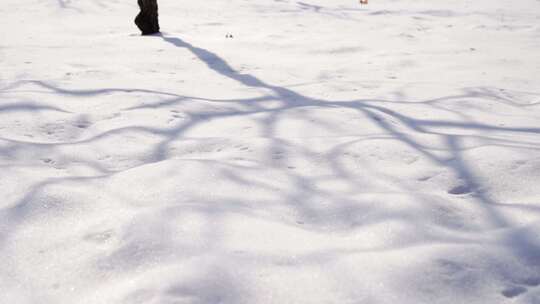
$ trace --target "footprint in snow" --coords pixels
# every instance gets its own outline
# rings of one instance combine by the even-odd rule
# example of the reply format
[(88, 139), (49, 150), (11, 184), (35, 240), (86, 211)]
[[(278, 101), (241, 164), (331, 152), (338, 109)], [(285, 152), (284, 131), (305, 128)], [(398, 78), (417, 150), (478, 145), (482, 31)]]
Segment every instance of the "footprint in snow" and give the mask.
[(453, 187), (447, 191), (449, 194), (456, 195), (461, 195), (471, 193), (472, 191), (471, 187), (467, 185), (459, 185)]
[(44, 164), (49, 165), (56, 169), (65, 169), (64, 167), (59, 164), (59, 163), (52, 159), (48, 158), (44, 158), (40, 160), (44, 163)]
[(425, 175), (427, 176), (422, 176), (418, 178), (417, 177), (417, 181), (421, 181), (422, 182), (430, 180), (433, 176), (429, 175)]
[[(513, 298), (521, 295), (527, 292), (528, 290), (526, 287), (522, 286), (512, 286), (505, 289), (501, 292), (502, 295), (508, 298)], [(540, 286), (540, 277), (531, 277), (523, 279), (519, 283), (520, 285), (524, 285), (528, 287), (536, 287)]]
[(83, 238), (83, 240), (95, 243), (103, 243), (109, 240), (114, 234), (115, 233), (111, 230), (107, 230), (103, 231), (86, 234)]
[(527, 290), (527, 289), (521, 286), (514, 286), (506, 289), (501, 292), (503, 296), (507, 297), (508, 298), (513, 298), (518, 296), (528, 291)]
[(92, 123), (88, 118), (87, 116), (83, 115), (73, 122), (73, 125), (78, 128), (81, 129), (85, 129), (91, 126), (92, 124)]

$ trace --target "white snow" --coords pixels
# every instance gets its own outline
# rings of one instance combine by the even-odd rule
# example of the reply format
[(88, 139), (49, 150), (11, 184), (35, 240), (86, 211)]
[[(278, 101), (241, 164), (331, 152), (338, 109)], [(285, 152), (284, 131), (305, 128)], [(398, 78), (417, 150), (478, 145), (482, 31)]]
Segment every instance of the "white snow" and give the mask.
[(159, 0), (162, 36), (141, 37), (132, 20), (138, 11), (136, 1), (72, 0), (3, 0), (0, 10), (0, 248), (0, 303), (205, 303), (365, 303), (369, 304), (468, 303), (540, 303), (540, 2), (536, 0), (374, 0), (362, 7), (357, 0), (204, 0)]

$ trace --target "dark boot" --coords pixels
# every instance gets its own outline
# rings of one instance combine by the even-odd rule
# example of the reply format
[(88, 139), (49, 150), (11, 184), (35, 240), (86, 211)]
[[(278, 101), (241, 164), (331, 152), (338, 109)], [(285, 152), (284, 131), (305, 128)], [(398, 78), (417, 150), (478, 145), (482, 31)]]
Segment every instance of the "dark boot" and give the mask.
[(140, 8), (140, 12), (135, 19), (135, 23), (141, 31), (143, 35), (148, 35), (157, 33), (160, 31), (158, 19), (158, 9), (157, 0), (138, 0), (138, 4)]

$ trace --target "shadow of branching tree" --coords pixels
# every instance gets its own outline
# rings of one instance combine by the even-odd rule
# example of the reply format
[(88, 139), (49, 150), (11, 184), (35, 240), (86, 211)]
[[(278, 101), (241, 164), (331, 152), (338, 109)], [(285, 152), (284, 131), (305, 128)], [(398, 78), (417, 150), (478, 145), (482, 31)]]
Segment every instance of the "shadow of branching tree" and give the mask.
[[(144, 110), (174, 109), (188, 102), (202, 102), (204, 107), (177, 112), (184, 118), (165, 127), (132, 124), (93, 133), (76, 133), (66, 141), (38, 142), (10, 138), (4, 132), (0, 142), (0, 154), (4, 163), (24, 161), (24, 151), (48, 155), (67, 166), (75, 162), (94, 169), (95, 175), (53, 177), (36, 183), (22, 198), (0, 210), (1, 218), (7, 223), (1, 227), (0, 243), (17, 233), (18, 226), (29, 217), (38, 196), (48, 187), (67, 182), (89, 183), (139, 169), (143, 166), (173, 159), (198, 161), (214, 168), (216, 174), (227, 181), (223, 184), (239, 191), (239, 196), (221, 195), (219, 205), (207, 198), (183, 197), (185, 201), (198, 201), (192, 205), (182, 206), (205, 217), (207, 246), (189, 253), (195, 255), (219, 249), (221, 224), (227, 214), (236, 213), (289, 225), (301, 225), (304, 230), (342, 234), (371, 226), (398, 221), (414, 224), (414, 235), (402, 240), (355, 248), (327, 248), (296, 257), (295, 263), (317, 263), (363, 252), (384, 252), (435, 243), (465, 245), (485, 242), (480, 233), (519, 226), (503, 210), (519, 210), (540, 217), (540, 207), (499, 201), (490, 192), (478, 171), (465, 154), (470, 150), (483, 147), (502, 147), (540, 154), (540, 126), (509, 127), (492, 122), (475, 121), (467, 112), (456, 110), (451, 104), (466, 99), (484, 99), (514, 108), (531, 109), (538, 106), (538, 102), (523, 102), (522, 96), (540, 96), (531, 92), (513, 92), (497, 88), (481, 87), (463, 89), (459, 94), (421, 101), (360, 99), (352, 100), (330, 100), (307, 96), (287, 87), (270, 84), (253, 75), (240, 72), (214, 52), (191, 44), (177, 37), (156, 36), (165, 42), (190, 52), (212, 71), (245, 87), (258, 89), (262, 96), (242, 99), (220, 99), (133, 88), (107, 88), (91, 90), (77, 90), (59, 87), (44, 81), (21, 81), (1, 89), (0, 94), (19, 92), (49, 93), (77, 98), (98, 97), (110, 94), (138, 94), (151, 97), (145, 103), (124, 108), (122, 112), (133, 113)], [(380, 167), (365, 158), (381, 156), (394, 157), (394, 151), (405, 151), (411, 163), (422, 161), (453, 177), (456, 182), (443, 189), (417, 189), (418, 184), (402, 180), (397, 169)], [(284, 120), (290, 118), (338, 133), (342, 130), (338, 121), (328, 121), (314, 116), (314, 112), (336, 113), (343, 110), (353, 113), (369, 129), (325, 139), (331, 145), (323, 149), (316, 145), (318, 138), (303, 139), (277, 132)], [(130, 160), (123, 166), (115, 166), (102, 160), (77, 155), (70, 147), (89, 148), (136, 136), (151, 138), (151, 143), (132, 153), (125, 151), (124, 158)], [(532, 230), (522, 229), (503, 236), (504, 249), (523, 265), (535, 270), (540, 269), (540, 245)], [(258, 128), (258, 136), (243, 138), (233, 135), (220, 138), (197, 138), (187, 136), (190, 132), (211, 122), (236, 118), (249, 119)], [(201, 146), (210, 145), (214, 151), (226, 146), (234, 146), (247, 153), (250, 141), (259, 141), (264, 148), (256, 160), (243, 154), (242, 162), (191, 156), (189, 147), (205, 151)], [(140, 263), (145, 256), (129, 254), (142, 248), (137, 240), (127, 240), (123, 247), (98, 262), (99, 267), (129, 269)], [(277, 217), (257, 210), (257, 205), (246, 202), (241, 193), (243, 188), (270, 194), (267, 204), (276, 203), (292, 213), (291, 217)], [(66, 115), (76, 115), (60, 107), (32, 102), (0, 105), (0, 113), (53, 111)], [(452, 218), (444, 218), (438, 210), (450, 210), (453, 197), (466, 197), (467, 208), (482, 216), (481, 225), (472, 224), (467, 214), (454, 214)], [(198, 294), (209, 285), (199, 278), (194, 286), (171, 286), (170, 294)], [(177, 257), (163, 252), (165, 245), (158, 240), (148, 249), (162, 261)], [(421, 117), (406, 108), (431, 110), (453, 118)], [(492, 266), (507, 280), (506, 268), (493, 259)], [(266, 171), (280, 177), (282, 183), (259, 177)], [(240, 297), (230, 284), (226, 288), (231, 302)], [(200, 301), (211, 303), (219, 301), (221, 295), (213, 293)], [(400, 208), (398, 202), (405, 196), (411, 211)], [(434, 220), (425, 220), (415, 213), (426, 211)], [(362, 193), (363, 188), (380, 189), (380, 192)], [(220, 269), (219, 274), (232, 280), (226, 270)], [(417, 179), (424, 182), (438, 174)], [(111, 194), (121, 200), (126, 199), (118, 194)], [(301, 162), (314, 163), (301, 167)], [(269, 255), (268, 260), (281, 258)], [(296, 163), (287, 158), (295, 156)]]

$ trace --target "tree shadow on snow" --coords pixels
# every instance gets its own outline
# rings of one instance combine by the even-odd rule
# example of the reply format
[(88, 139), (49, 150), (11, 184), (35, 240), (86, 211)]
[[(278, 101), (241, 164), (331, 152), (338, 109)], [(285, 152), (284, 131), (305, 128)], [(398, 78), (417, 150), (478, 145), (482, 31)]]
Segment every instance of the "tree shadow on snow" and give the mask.
[[(448, 209), (446, 196), (465, 196), (476, 204), (472, 208), (482, 214), (486, 223), (493, 230), (514, 227), (518, 225), (499, 210), (502, 206), (540, 215), (540, 209), (515, 203), (510, 207), (492, 198), (473, 166), (463, 153), (472, 148), (467, 141), (474, 140), (489, 145), (540, 152), (540, 144), (534, 141), (526, 142), (512, 139), (512, 134), (540, 135), (540, 127), (509, 127), (473, 121), (467, 115), (445, 107), (446, 103), (469, 98), (484, 98), (513, 107), (527, 108), (536, 104), (523, 104), (508, 94), (494, 88), (469, 88), (456, 95), (421, 101), (360, 99), (352, 100), (330, 100), (307, 96), (287, 87), (270, 84), (252, 74), (239, 72), (218, 54), (175, 37), (156, 36), (156, 38), (192, 53), (210, 70), (245, 87), (259, 89), (264, 93), (260, 97), (241, 99), (217, 99), (144, 89), (124, 88), (104, 88), (92, 90), (76, 90), (64, 88), (42, 81), (23, 81), (4, 88), (0, 92), (29, 87), (37, 88), (37, 92), (50, 92), (75, 98), (102, 96), (108, 94), (147, 94), (157, 100), (143, 105), (126, 108), (125, 111), (174, 107), (187, 101), (198, 101), (211, 104), (230, 105), (217, 111), (203, 110), (183, 113), (187, 118), (170, 127), (150, 127), (142, 125), (130, 125), (102, 132), (98, 134), (61, 143), (36, 143), (0, 138), (0, 153), (8, 160), (29, 149), (58, 155), (67, 146), (86, 145), (125, 135), (141, 134), (156, 138), (156, 143), (145, 147), (148, 156), (137, 163), (135, 167), (170, 159), (172, 151), (171, 144), (194, 139), (183, 138), (187, 132), (210, 121), (226, 118), (265, 114), (256, 123), (260, 128), (260, 139), (269, 142), (268, 157), (292, 186), (289, 190), (280, 189), (267, 182), (245, 177), (256, 173), (257, 169), (217, 161), (216, 173), (239, 187), (259, 189), (275, 193), (297, 215), (296, 223), (286, 223), (292, 225), (302, 225), (306, 230), (322, 232), (327, 230), (341, 232), (393, 221), (414, 222), (422, 238), (356, 250), (333, 248), (297, 257), (292, 263), (325, 263), (347, 255), (394, 250), (423, 245), (432, 242), (472, 246), (483, 241), (467, 237), (452, 237), (447, 234), (439, 234), (434, 227), (463, 233), (462, 225), (453, 220), (426, 222), (415, 213), (421, 209), (401, 210), (386, 202), (366, 204), (361, 198), (349, 197), (346, 190), (342, 195), (316, 185), (338, 181), (348, 185), (350, 189), (362, 189), (365, 181), (358, 180), (355, 170), (367, 170), (374, 179), (391, 182), (397, 179), (358, 157), (363, 168), (353, 167), (343, 160), (345, 156), (374, 140), (391, 141), (427, 161), (453, 174), (460, 183), (449, 188), (437, 197), (425, 196), (412, 186), (395, 184), (400, 188), (396, 193), (404, 193), (411, 197), (413, 206), (433, 206)], [(374, 134), (350, 135), (351, 139), (336, 145), (327, 154), (331, 175), (311, 176), (297, 172), (294, 167), (282, 159), (292, 150), (308, 159), (316, 158), (318, 151), (277, 135), (277, 127), (286, 112), (312, 108), (323, 110), (350, 110), (381, 131)], [(86, 179), (79, 177), (52, 178), (34, 185), (34, 189), (16, 203), (0, 210), (0, 218), (9, 224), (0, 227), (0, 244), (18, 231), (17, 227), (29, 217), (37, 194), (48, 187), (67, 181), (86, 183)], [(173, 286), (167, 290), (171, 297), (198, 297), (202, 303), (211, 303), (225, 299), (236, 299), (240, 296), (233, 290), (233, 284), (220, 285), (222, 281), (234, 281), (227, 270), (220, 269), (226, 279), (206, 280), (199, 278), (194, 279), (198, 284)], [(530, 229), (523, 229), (504, 239), (505, 248), (523, 265), (532, 269), (540, 269), (540, 245)], [(240, 197), (223, 201), (224, 210), (212, 210), (212, 202), (205, 202), (211, 207), (196, 209), (197, 213), (207, 218), (209, 234), (215, 237), (212, 242), (219, 244), (219, 225), (224, 214), (231, 212), (274, 220), (238, 203)], [(132, 254), (141, 248), (133, 242), (126, 242), (118, 250), (99, 261), (98, 265), (131, 268), (149, 256)], [(396, 107), (413, 105), (440, 110), (460, 118), (451, 120), (418, 118), (398, 111)], [(67, 114), (71, 112), (55, 107), (28, 103), (0, 105), (0, 116), (12, 111), (53, 110)], [(85, 160), (100, 173), (93, 178), (107, 178), (125, 170), (111, 170), (97, 160)], [(308, 114), (298, 111), (297, 118), (304, 121), (312, 119)], [(439, 144), (427, 145), (421, 139), (426, 136)], [(316, 122), (339, 131), (339, 127), (324, 121)], [(441, 261), (442, 267), (458, 267), (451, 262)], [(323, 207), (316, 201), (321, 199), (332, 203)], [(201, 298), (201, 290), (215, 290)], [(74, 156), (66, 156), (68, 161), (82, 161)], [(497, 269), (505, 278), (505, 268), (501, 266)], [(262, 259), (258, 257), (242, 256), (248, 259)], [(283, 260), (269, 255), (268, 259)], [(498, 261), (493, 260), (493, 265), (496, 269)]]

